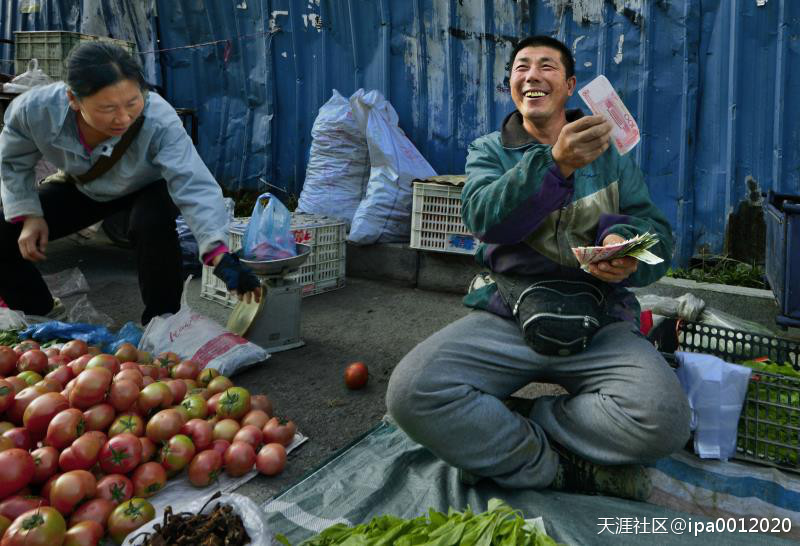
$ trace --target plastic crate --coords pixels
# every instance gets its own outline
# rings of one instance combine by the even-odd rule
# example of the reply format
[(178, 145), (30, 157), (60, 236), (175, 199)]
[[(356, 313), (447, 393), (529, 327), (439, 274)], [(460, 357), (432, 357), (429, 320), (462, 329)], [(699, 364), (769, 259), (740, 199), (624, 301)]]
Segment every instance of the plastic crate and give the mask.
[(20, 74), (26, 71), (29, 60), (36, 58), (39, 66), (47, 75), (56, 80), (63, 80), (66, 74), (65, 60), (72, 49), (81, 42), (101, 40), (113, 43), (127, 49), (131, 54), (135, 53), (135, 44), (128, 41), (67, 31), (18, 31), (14, 33), (15, 57), (15, 73)]
[(462, 187), (449, 184), (439, 184), (427, 182), (413, 182), (413, 197), (410, 247), (422, 250), (474, 255), (480, 242), (467, 229), (461, 218), (461, 195)]
[[(754, 370), (751, 375), (747, 393), (738, 424), (737, 447), (735, 458), (777, 467), (795, 472), (800, 471), (800, 379)], [(683, 351), (709, 354), (719, 357), (728, 362), (737, 363), (763, 357), (782, 364), (789, 364), (796, 372), (800, 372), (800, 342), (686, 321), (670, 319), (657, 326), (648, 336), (669, 361), (675, 362), (674, 351)]]
[(766, 256), (766, 276), (778, 303), (779, 311), (775, 321), (783, 326), (800, 327), (800, 196), (776, 194), (769, 191), (765, 213), (767, 237)]
[[(296, 242), (310, 245), (312, 250), (306, 262), (294, 273), (287, 277), (300, 283), (302, 297), (310, 296), (345, 287), (346, 224), (342, 220), (320, 215), (293, 213), (291, 226)], [(213, 274), (213, 269), (209, 266), (203, 266), (201, 281), (201, 297), (232, 307), (237, 303), (238, 299), (227, 291), (225, 284)], [(249, 218), (238, 218), (231, 224), (228, 245), (232, 252), (241, 248), (244, 234)]]

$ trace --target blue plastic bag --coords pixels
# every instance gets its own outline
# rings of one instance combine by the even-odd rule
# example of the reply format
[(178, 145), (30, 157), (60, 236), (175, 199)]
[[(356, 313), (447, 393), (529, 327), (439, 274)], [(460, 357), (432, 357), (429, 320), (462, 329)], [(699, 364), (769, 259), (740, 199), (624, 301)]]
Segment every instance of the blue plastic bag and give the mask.
[(77, 339), (85, 341), (89, 345), (99, 346), (106, 353), (113, 354), (122, 343), (129, 342), (137, 347), (142, 335), (142, 330), (132, 322), (127, 323), (115, 334), (105, 327), (86, 323), (68, 323), (57, 321), (49, 321), (30, 326), (17, 335), (22, 339), (33, 339), (40, 342), (44, 342), (56, 339)]
[(243, 243), (243, 257), (253, 260), (263, 261), (283, 259), (293, 257), (297, 255), (294, 235), (291, 230), (291, 214), (281, 201), (269, 193), (263, 193), (257, 200), (246, 230)]

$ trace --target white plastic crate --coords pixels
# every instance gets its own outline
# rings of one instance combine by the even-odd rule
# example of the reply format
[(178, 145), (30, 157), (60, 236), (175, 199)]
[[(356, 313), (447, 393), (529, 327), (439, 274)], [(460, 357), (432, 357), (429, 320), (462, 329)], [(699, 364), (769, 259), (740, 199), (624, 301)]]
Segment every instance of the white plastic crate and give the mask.
[(462, 186), (424, 182), (413, 182), (413, 197), (410, 247), (423, 250), (474, 255), (480, 242), (466, 229), (461, 217), (461, 196)]
[(124, 48), (131, 54), (135, 53), (135, 42), (68, 31), (15, 31), (14, 36), (15, 60), (15, 73), (20, 74), (25, 71), (30, 60), (36, 58), (40, 69), (53, 79), (62, 80), (66, 74), (65, 61), (73, 47), (82, 42), (99, 40), (112, 43)]
[[(291, 226), (296, 242), (311, 245), (311, 252), (306, 262), (294, 274), (287, 276), (302, 286), (302, 297), (314, 295), (344, 287), (345, 278), (346, 226), (342, 220), (320, 215), (293, 213)], [(239, 299), (229, 293), (223, 281), (213, 275), (213, 267), (203, 266), (201, 281), (201, 297), (233, 307)], [(231, 224), (228, 245), (232, 252), (241, 248), (244, 234), (249, 218), (238, 218)]]

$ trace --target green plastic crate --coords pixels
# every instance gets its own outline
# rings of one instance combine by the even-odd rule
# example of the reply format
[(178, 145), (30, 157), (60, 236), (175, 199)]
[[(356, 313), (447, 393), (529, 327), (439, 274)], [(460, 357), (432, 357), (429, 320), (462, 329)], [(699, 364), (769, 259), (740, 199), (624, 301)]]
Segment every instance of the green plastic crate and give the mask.
[(32, 59), (37, 59), (39, 68), (43, 70), (47, 75), (56, 80), (63, 80), (66, 74), (65, 61), (72, 49), (81, 42), (101, 40), (111, 42), (124, 48), (131, 53), (135, 53), (135, 44), (128, 41), (67, 31), (19, 31), (14, 33), (15, 51), (15, 73), (20, 74), (27, 70), (28, 63)]

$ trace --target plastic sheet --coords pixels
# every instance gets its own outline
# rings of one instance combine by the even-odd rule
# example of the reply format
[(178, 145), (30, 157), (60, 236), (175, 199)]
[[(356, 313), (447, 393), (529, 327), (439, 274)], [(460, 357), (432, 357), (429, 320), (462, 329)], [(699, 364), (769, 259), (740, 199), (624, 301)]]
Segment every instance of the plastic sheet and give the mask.
[(80, 339), (91, 345), (100, 346), (103, 351), (112, 354), (121, 343), (128, 342), (138, 346), (142, 333), (141, 329), (135, 324), (131, 322), (126, 323), (115, 335), (107, 327), (84, 323), (69, 323), (57, 321), (49, 321), (32, 325), (19, 333), (19, 337), (25, 339), (33, 339), (40, 342), (44, 342), (56, 339)]
[[(191, 485), (186, 474), (178, 478), (168, 480), (166, 486), (155, 495), (148, 499), (155, 508), (156, 516), (151, 522), (134, 532), (129, 539), (125, 541), (124, 545), (143, 544), (144, 536), (136, 540), (130, 540), (143, 531), (152, 531), (154, 524), (162, 522), (164, 512), (167, 506), (172, 506), (175, 511), (197, 513), (207, 500), (219, 490), (224, 494), (209, 504), (206, 510), (212, 510), (217, 503), (231, 504), (243, 520), (246, 529), (251, 539), (251, 546), (268, 546), (272, 544), (272, 536), (265, 512), (249, 498), (233, 493), (233, 491), (257, 475), (257, 470), (253, 470), (241, 477), (233, 478), (224, 473), (220, 474), (215, 485), (201, 489)], [(291, 453), (309, 439), (298, 431), (293, 441), (287, 449), (287, 453)], [(195, 499), (188, 503), (186, 499)]]

